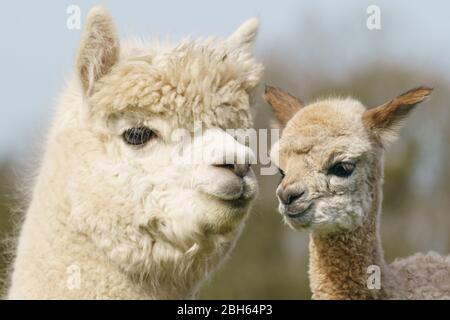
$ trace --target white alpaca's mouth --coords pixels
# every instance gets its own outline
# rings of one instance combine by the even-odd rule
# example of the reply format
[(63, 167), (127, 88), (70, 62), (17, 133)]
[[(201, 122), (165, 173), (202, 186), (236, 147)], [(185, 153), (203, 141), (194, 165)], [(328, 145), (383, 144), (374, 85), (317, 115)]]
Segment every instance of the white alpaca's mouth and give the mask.
[(216, 188), (202, 188), (198, 190), (210, 197), (232, 205), (243, 206), (247, 204), (256, 197), (258, 190), (257, 183), (254, 176), (246, 176), (242, 178), (234, 177), (231, 179), (221, 183), (217, 183)]
[(222, 201), (229, 202), (247, 202), (252, 200), (255, 196), (256, 192), (251, 191), (249, 192), (244, 182), (237, 188), (226, 188), (223, 190), (216, 190), (213, 192), (204, 191), (202, 192), (211, 197)]
[(221, 185), (221, 188), (217, 189), (209, 190), (201, 190), (208, 195), (221, 200), (228, 201), (234, 201), (243, 198), (244, 192), (244, 185), (243, 181), (238, 181), (240, 182), (233, 181), (232, 183), (226, 184)]

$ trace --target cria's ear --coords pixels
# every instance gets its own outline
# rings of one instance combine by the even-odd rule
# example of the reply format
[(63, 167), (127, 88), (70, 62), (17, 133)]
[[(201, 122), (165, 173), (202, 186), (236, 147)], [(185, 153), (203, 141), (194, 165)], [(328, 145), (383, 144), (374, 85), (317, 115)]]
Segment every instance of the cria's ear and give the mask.
[(77, 69), (85, 94), (89, 95), (95, 82), (110, 71), (113, 65), (117, 62), (119, 54), (119, 43), (118, 39), (111, 15), (104, 7), (96, 6), (90, 10), (87, 17), (85, 26), (82, 34), (77, 57)]
[(259, 25), (259, 20), (256, 18), (251, 18), (242, 24), (233, 34), (228, 37), (228, 42), (234, 46), (239, 47), (251, 47), (255, 40), (257, 33)]
[(269, 86), (266, 85), (265, 90), (264, 97), (265, 101), (271, 105), (275, 115), (280, 124), (284, 127), (287, 123), (304, 105), (302, 101), (286, 92), (278, 88)]
[(362, 118), (364, 124), (384, 146), (396, 138), (396, 135), (400, 128), (402, 123), (417, 104), (421, 102), (430, 95), (433, 89), (426, 87), (419, 87), (408, 91), (383, 105), (369, 109), (363, 113)]

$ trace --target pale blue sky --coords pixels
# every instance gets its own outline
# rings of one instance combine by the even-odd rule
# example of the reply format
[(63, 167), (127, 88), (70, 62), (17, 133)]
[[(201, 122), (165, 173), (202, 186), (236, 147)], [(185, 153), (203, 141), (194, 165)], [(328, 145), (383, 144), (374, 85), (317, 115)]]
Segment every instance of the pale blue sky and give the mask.
[[(450, 74), (450, 1), (379, 1), (349, 0), (343, 1), (247, 0), (209, 1), (205, 0), (175, 1), (33, 1), (4, 1), (0, 13), (0, 36), (2, 40), (0, 55), (0, 79), (2, 115), (0, 119), (0, 158), (26, 151), (36, 142), (36, 137), (40, 136), (48, 123), (57, 93), (62, 88), (64, 79), (72, 70), (74, 54), (80, 34), (80, 30), (67, 30), (66, 25), (66, 7), (74, 3), (81, 6), (83, 18), (89, 8), (96, 4), (104, 4), (112, 13), (122, 37), (133, 35), (164, 38), (169, 35), (175, 40), (187, 35), (200, 36), (218, 35), (226, 36), (248, 17), (256, 16), (261, 19), (261, 28), (256, 48), (257, 54), (261, 57), (274, 50), (301, 64), (314, 64), (333, 75), (342, 74), (346, 69), (381, 59), (398, 63), (412, 64), (420, 68), (433, 70), (445, 75)], [(382, 31), (369, 31), (365, 26), (367, 16), (366, 9), (371, 3), (381, 7)]]

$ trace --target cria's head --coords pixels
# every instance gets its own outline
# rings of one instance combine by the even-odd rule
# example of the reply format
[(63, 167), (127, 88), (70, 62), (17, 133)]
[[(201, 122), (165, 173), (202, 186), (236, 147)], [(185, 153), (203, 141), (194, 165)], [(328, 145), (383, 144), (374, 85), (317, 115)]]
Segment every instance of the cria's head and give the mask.
[[(66, 104), (76, 106), (62, 111), (56, 128), (58, 139), (68, 152), (70, 172), (69, 199), (73, 220), (77, 228), (88, 235), (125, 269), (135, 272), (142, 270), (149, 271), (153, 265), (166, 264), (167, 272), (179, 272), (170, 269), (179, 259), (193, 257), (197, 252), (212, 253), (223, 256), (240, 230), (251, 201), (255, 196), (258, 187), (249, 162), (253, 161), (251, 150), (239, 142), (226, 129), (245, 129), (252, 126), (252, 111), (250, 107), (250, 97), (261, 76), (262, 66), (253, 58), (252, 47), (259, 23), (255, 18), (246, 22), (227, 38), (187, 41), (172, 45), (162, 45), (140, 41), (120, 43), (111, 17), (105, 9), (97, 6), (88, 14), (77, 56), (76, 73), (83, 107), (76, 103), (78, 94), (64, 96)], [(210, 261), (206, 258), (200, 261), (206, 269)]]
[(279, 200), (279, 210), (288, 224), (295, 229), (309, 228), (322, 232), (334, 232), (340, 230), (351, 230), (365, 222), (365, 214), (370, 211), (370, 206), (377, 201), (375, 189), (380, 186), (382, 175), (382, 156), (384, 147), (394, 139), (400, 124), (415, 106), (429, 95), (432, 90), (424, 87), (411, 90), (388, 102), (375, 108), (367, 109), (358, 101), (350, 98), (322, 100), (305, 106), (300, 100), (277, 88), (266, 87), (265, 100), (271, 105), (278, 120), (284, 128), (281, 140), (273, 148), (271, 154), (272, 160), (279, 166), (282, 178), (276, 192)]

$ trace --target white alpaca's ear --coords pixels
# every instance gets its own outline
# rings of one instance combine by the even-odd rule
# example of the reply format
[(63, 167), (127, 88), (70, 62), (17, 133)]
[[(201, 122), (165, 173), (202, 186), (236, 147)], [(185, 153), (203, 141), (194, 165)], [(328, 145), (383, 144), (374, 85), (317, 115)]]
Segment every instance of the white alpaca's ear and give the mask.
[(256, 18), (251, 18), (242, 24), (234, 33), (229, 36), (227, 40), (232, 46), (246, 48), (251, 48), (256, 38), (259, 25), (259, 20)]
[(424, 87), (419, 87), (411, 90), (380, 106), (369, 109), (362, 114), (362, 119), (365, 126), (384, 146), (395, 140), (403, 122), (414, 108), (417, 105), (429, 96), (433, 90), (432, 88)]
[(301, 100), (278, 88), (269, 86), (266, 85), (265, 92), (263, 97), (267, 103), (269, 103), (271, 106), (277, 119), (283, 128), (288, 122), (304, 105), (304, 104)]
[(251, 18), (245, 22), (233, 33), (224, 41), (226, 54), (224, 55), (223, 60), (224, 62), (227, 56), (232, 56), (235, 67), (240, 70), (240, 78), (243, 88), (248, 92), (254, 89), (260, 81), (263, 70), (263, 65), (254, 61), (252, 51), (259, 25), (259, 20), (256, 18)]
[(106, 9), (100, 6), (96, 6), (90, 10), (86, 19), (86, 23), (82, 34), (77, 56), (77, 69), (83, 88), (85, 94), (89, 95), (95, 82), (110, 71), (114, 64), (118, 61), (119, 53), (119, 42), (112, 17)]

